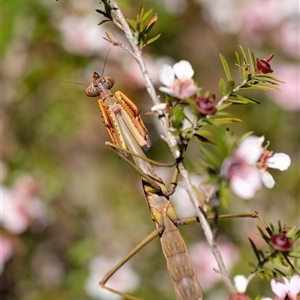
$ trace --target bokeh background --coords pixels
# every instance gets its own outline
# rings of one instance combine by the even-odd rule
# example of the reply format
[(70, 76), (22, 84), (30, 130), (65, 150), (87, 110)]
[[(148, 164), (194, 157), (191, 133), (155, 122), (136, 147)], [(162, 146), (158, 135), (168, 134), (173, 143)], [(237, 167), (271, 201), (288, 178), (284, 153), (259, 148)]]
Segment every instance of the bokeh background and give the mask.
[[(138, 174), (103, 145), (109, 138), (103, 123), (96, 100), (85, 95), (85, 90), (94, 71), (102, 73), (106, 54), (110, 50), (103, 74), (116, 78), (115, 89), (123, 91), (142, 109), (142, 115), (150, 109), (151, 103), (144, 86), (141, 74), (134, 60), (123, 50), (109, 45), (103, 38), (106, 32), (113, 32), (116, 38), (126, 43), (122, 33), (109, 23), (98, 26), (103, 17), (94, 10), (103, 8), (99, 1), (52, 0), (2, 1), (2, 36), (1, 40), (2, 76), (1, 205), (1, 299), (33, 300), (38, 299), (117, 299), (113, 294), (103, 294), (97, 283), (106, 270), (154, 229), (143, 195)], [(152, 34), (162, 33), (160, 39), (144, 49), (144, 56), (155, 86), (159, 88), (158, 71), (163, 62), (171, 64), (183, 59), (190, 61), (195, 71), (195, 79), (199, 85), (220, 97), (217, 81), (224, 76), (219, 57), (221, 52), (234, 69), (234, 51), (239, 51), (239, 46), (248, 47), (260, 58), (266, 58), (272, 53), (276, 54), (272, 62), (273, 74), (286, 83), (281, 85), (281, 92), (252, 93), (262, 104), (236, 107), (231, 110), (234, 116), (243, 118), (244, 122), (230, 128), (238, 135), (251, 130), (271, 141), (271, 150), (288, 153), (293, 161), (287, 172), (272, 171), (277, 184), (273, 190), (262, 189), (254, 199), (246, 201), (232, 196), (230, 207), (221, 212), (259, 211), (268, 222), (299, 226), (299, 2), (295, 0), (284, 1), (268, 0), (188, 0), (165, 0), (161, 1), (140, 1), (148, 9), (153, 8), (159, 17)], [(119, 289), (147, 299), (175, 299), (158, 239), (146, 247), (112, 280)], [(247, 275), (252, 271), (247, 262), (255, 261), (247, 236), (251, 237), (262, 248), (263, 244), (258, 237), (255, 220), (220, 221), (220, 234), (221, 249), (231, 273)], [(226, 299), (223, 285), (214, 277), (209, 250), (203, 239), (200, 226), (186, 226), (181, 231), (193, 256), (207, 299)], [(148, 115), (143, 118), (153, 138), (154, 147), (148, 156), (159, 161), (171, 161), (171, 156), (165, 144), (159, 137), (160, 129), (156, 118)], [(256, 278), (248, 288), (248, 294), (253, 297), (258, 294), (272, 296), (268, 283)], [(173, 197), (179, 214), (183, 215), (189, 212), (187, 195), (179, 189)], [(125, 15), (134, 19), (138, 9), (138, 1), (119, 1)], [(192, 148), (187, 162), (195, 183), (199, 182), (194, 171), (198, 151)], [(172, 170), (159, 169), (160, 174), (168, 182)]]

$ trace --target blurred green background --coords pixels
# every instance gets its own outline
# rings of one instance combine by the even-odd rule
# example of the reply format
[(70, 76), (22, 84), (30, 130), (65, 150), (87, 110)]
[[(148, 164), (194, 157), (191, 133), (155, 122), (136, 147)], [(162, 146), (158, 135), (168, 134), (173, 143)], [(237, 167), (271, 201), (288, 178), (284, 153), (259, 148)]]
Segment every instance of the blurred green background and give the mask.
[[(159, 135), (159, 125), (154, 116), (143, 116), (151, 107), (150, 99), (145, 90), (140, 72), (134, 60), (122, 50), (111, 46), (102, 38), (106, 31), (113, 32), (117, 39), (126, 42), (121, 33), (110, 23), (98, 26), (103, 17), (94, 10), (103, 8), (99, 1), (52, 0), (34, 1), (2, 1), (2, 38), (1, 43), (2, 71), (2, 167), (2, 184), (5, 190), (16, 191), (20, 186), (20, 178), (31, 178), (30, 186), (23, 182), (22, 188), (31, 196), (39, 199), (43, 206), (43, 213), (29, 219), (27, 228), (18, 233), (2, 228), (1, 233), (11, 244), (11, 251), (1, 276), (1, 299), (33, 300), (38, 299), (95, 299), (85, 288), (90, 274), (89, 262), (96, 256), (107, 257), (107, 261), (117, 256), (123, 256), (155, 228), (145, 204), (138, 174), (103, 145), (108, 138), (96, 100), (84, 95), (93, 71), (102, 72), (107, 51), (111, 48), (103, 74), (116, 78), (114, 91), (121, 90), (141, 108), (143, 118), (153, 138), (153, 149), (148, 156), (159, 161), (171, 161), (172, 157)], [(234, 116), (243, 118), (244, 122), (230, 128), (237, 134), (252, 130), (259, 136), (263, 135), (272, 143), (268, 149), (289, 154), (293, 162), (287, 172), (272, 171), (277, 184), (273, 190), (262, 189), (253, 200), (247, 201), (232, 197), (230, 212), (259, 211), (267, 221), (276, 224), (279, 219), (288, 226), (299, 226), (299, 15), (298, 2), (228, 0), (224, 1), (186, 0), (166, 1), (140, 1), (148, 9), (152, 7), (159, 17), (152, 34), (162, 33), (160, 39), (144, 49), (145, 60), (157, 88), (159, 87), (158, 72), (162, 63), (174, 63), (183, 59), (190, 61), (195, 71), (194, 79), (205, 89), (219, 96), (218, 82), (223, 73), (218, 53), (223, 53), (234, 69), (234, 52), (242, 45), (245, 50), (248, 46), (260, 58), (267, 58), (271, 52), (277, 54), (272, 62), (273, 74), (287, 83), (281, 87), (282, 92), (254, 93), (262, 104), (236, 107), (231, 110)], [(174, 299), (171, 283), (165, 270), (165, 264), (158, 240), (150, 244), (133, 259), (131, 265), (139, 277), (140, 283), (133, 294), (148, 299)], [(247, 275), (251, 270), (246, 263), (255, 259), (246, 236), (256, 236), (256, 220), (236, 220), (220, 222), (220, 234), (238, 248), (240, 260), (235, 266), (233, 272)], [(195, 225), (183, 228), (181, 232), (190, 246), (202, 240), (201, 228)], [(133, 19), (138, 11), (137, 1), (118, 1), (125, 15)], [(257, 280), (249, 290), (250, 295), (271, 293), (267, 283)], [(218, 283), (207, 292), (207, 299), (226, 299), (223, 286)], [(188, 164), (192, 174), (197, 152), (191, 147)], [(168, 182), (171, 170), (159, 170)], [(114, 299), (107, 295), (98, 299)], [(185, 195), (180, 201), (188, 201)], [(30, 199), (25, 206), (30, 208)], [(3, 209), (2, 215), (10, 212)]]

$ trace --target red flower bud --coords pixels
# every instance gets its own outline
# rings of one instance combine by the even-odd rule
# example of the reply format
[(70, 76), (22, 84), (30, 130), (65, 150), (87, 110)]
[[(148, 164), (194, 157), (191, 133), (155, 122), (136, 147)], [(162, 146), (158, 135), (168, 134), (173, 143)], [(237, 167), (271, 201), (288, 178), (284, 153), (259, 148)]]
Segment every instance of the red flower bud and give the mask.
[(271, 61), (275, 54), (271, 54), (268, 59), (262, 59), (256, 58), (257, 66), (256, 72), (259, 73), (267, 74), (268, 73), (272, 73), (273, 71), (269, 63)]
[(288, 237), (283, 233), (279, 234), (274, 234), (272, 237), (270, 242), (274, 249), (282, 252), (291, 250), (293, 246), (293, 242), (291, 238)]
[(199, 97), (195, 99), (195, 106), (197, 110), (201, 113), (205, 115), (210, 115), (215, 113), (216, 111), (216, 103), (211, 98), (207, 97)]
[(229, 299), (230, 300), (251, 300), (248, 296), (243, 293), (234, 293), (236, 294), (232, 294)]

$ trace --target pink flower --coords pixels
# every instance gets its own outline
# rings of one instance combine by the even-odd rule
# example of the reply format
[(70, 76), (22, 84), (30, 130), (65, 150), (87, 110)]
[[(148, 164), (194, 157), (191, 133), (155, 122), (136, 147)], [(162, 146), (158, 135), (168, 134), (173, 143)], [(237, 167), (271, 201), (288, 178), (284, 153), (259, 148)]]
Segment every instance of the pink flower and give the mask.
[[(189, 253), (194, 264), (203, 291), (206, 291), (212, 288), (212, 286), (221, 281), (221, 277), (213, 270), (218, 268), (218, 267), (209, 245), (205, 242), (200, 242), (195, 244), (189, 249)], [(228, 241), (220, 239), (218, 242), (218, 246), (227, 269), (229, 271), (239, 259), (239, 254), (238, 250), (235, 245)]]
[[(277, 295), (276, 300), (297, 300), (297, 297), (300, 292), (300, 276), (298, 275), (293, 275), (289, 281), (287, 278), (283, 277), (284, 282), (281, 282), (275, 279), (271, 279), (271, 287), (273, 292)], [(273, 300), (270, 298), (264, 298), (261, 300)]]
[(2, 213), (0, 216), (0, 221), (3, 227), (8, 231), (13, 234), (20, 234), (24, 232), (29, 226), (31, 221), (38, 219), (43, 219), (45, 216), (45, 209), (41, 201), (37, 196), (38, 190), (37, 182), (29, 175), (24, 176), (20, 177), (13, 187), (9, 188), (1, 186), (2, 200)]
[(223, 163), (221, 169), (221, 176), (230, 180), (230, 187), (233, 192), (238, 196), (245, 199), (250, 199), (255, 195), (256, 191), (260, 189), (262, 185), (262, 181), (260, 172), (256, 165), (263, 152), (262, 144), (264, 140), (264, 137), (249, 136), (240, 142), (238, 146), (230, 157), (226, 158)]
[[(89, 266), (90, 273), (88, 277), (85, 285), (85, 289), (88, 295), (94, 298), (100, 299), (115, 300), (122, 299), (122, 297), (118, 295), (108, 291), (99, 286), (99, 282), (105, 274), (107, 272), (117, 264), (122, 258), (116, 258), (112, 259), (107, 257), (101, 256), (96, 256), (90, 261)], [(129, 292), (133, 291), (138, 287), (140, 280), (139, 276), (134, 272), (130, 266), (128, 262), (112, 276), (107, 283), (107, 287), (108, 286), (119, 291), (125, 292)]]
[(282, 171), (287, 170), (291, 163), (290, 157), (284, 153), (277, 153), (273, 154), (273, 152), (267, 150), (262, 147), (264, 137), (249, 136), (240, 142), (238, 146), (230, 157), (226, 158), (223, 162), (221, 169), (221, 176), (230, 180), (230, 189), (238, 196), (245, 199), (249, 199), (253, 197), (256, 191), (260, 189), (263, 183), (267, 188), (274, 188), (275, 182), (272, 176), (266, 169), (271, 168), (278, 169)]
[(194, 74), (194, 70), (193, 70), (191, 65), (188, 61), (182, 60), (177, 63), (172, 67), (168, 65), (163, 65), (161, 69), (159, 74), (160, 80), (165, 86), (158, 89), (167, 94), (180, 99), (191, 97), (196, 94), (197, 88), (192, 78)]

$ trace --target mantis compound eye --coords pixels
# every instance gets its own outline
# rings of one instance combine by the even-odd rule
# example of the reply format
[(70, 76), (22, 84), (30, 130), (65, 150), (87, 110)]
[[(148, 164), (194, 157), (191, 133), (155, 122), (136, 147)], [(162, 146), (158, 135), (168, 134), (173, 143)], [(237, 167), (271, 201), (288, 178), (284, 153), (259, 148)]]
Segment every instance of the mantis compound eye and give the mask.
[(107, 89), (111, 89), (113, 86), (115, 82), (113, 78), (111, 77), (104, 77), (103, 79), (103, 83)]

